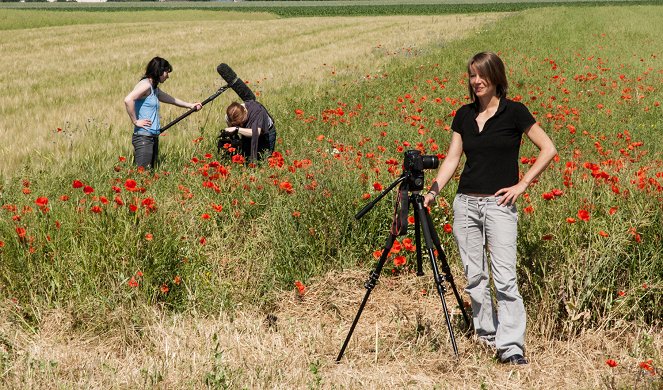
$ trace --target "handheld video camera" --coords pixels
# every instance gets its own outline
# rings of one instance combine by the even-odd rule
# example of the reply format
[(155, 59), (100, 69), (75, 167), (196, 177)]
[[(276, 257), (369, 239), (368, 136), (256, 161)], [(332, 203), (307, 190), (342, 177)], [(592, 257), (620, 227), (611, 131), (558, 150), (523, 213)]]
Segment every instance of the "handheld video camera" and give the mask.
[(241, 146), (242, 142), (238, 131), (232, 132), (226, 132), (224, 128), (220, 133), (217, 138), (217, 153), (221, 156), (232, 156), (239, 153)]

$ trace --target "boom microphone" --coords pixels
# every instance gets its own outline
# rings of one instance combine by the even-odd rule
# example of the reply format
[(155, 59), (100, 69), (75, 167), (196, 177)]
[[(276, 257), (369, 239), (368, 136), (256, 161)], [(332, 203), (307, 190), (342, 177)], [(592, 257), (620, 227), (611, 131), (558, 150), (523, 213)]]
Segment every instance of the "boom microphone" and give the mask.
[(223, 79), (227, 82), (229, 87), (234, 90), (239, 97), (243, 101), (256, 100), (256, 97), (249, 87), (245, 84), (227, 64), (222, 63), (217, 67), (217, 71)]

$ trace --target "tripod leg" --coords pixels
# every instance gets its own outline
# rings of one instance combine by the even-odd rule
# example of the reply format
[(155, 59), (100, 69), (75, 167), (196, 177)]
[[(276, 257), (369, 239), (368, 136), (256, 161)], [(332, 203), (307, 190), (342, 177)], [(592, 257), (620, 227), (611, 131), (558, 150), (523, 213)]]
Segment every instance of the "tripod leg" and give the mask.
[(393, 234), (390, 234), (387, 239), (383, 250), (381, 256), (375, 269), (371, 274), (369, 278), (365, 283), (366, 292), (346, 338), (340, 351), (336, 359), (337, 364), (342, 358), (345, 350), (366, 304), (372, 290), (375, 286), (380, 275), (383, 267), (390, 252), (394, 242), (397, 236)]
[(421, 221), (418, 213), (414, 212), (415, 228), (415, 235), (416, 255), (417, 263), (416, 267), (417, 271), (417, 276), (423, 276), (424, 274), (422, 267), (422, 254), (420, 249), (421, 247), (421, 236), (420, 231)]
[[(429, 222), (429, 217), (427, 213), (427, 209), (423, 207), (423, 197), (418, 194), (412, 195), (414, 199), (415, 211), (419, 216), (420, 221), (422, 221), (421, 226), (426, 244), (428, 253), (430, 260), (435, 283), (443, 308), (445, 319), (454, 353), (457, 357), (458, 353), (457, 345), (453, 331), (450, 316), (444, 296), (446, 289), (444, 284), (445, 278), (440, 276), (433, 249), (434, 245), (432, 237), (436, 234), (433, 226)], [(443, 253), (439, 248), (437, 253)]]
[(441, 261), (441, 268), (446, 280), (451, 287), (460, 309), (467, 327), (467, 329), (472, 329), (473, 325), (469, 318), (462, 300), (455, 284), (453, 276), (444, 251), (443, 251), (439, 237), (435, 231), (432, 219), (428, 210), (424, 209), (426, 218), (423, 224), (428, 225), (432, 233), (431, 237), (438, 252), (438, 257)]

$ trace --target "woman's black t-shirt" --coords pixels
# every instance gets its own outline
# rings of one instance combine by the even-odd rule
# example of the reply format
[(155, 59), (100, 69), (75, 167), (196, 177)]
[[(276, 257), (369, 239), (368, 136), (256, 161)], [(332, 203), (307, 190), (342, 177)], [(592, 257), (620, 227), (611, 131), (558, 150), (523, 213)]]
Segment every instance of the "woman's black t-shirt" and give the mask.
[(518, 184), (519, 178), (518, 164), (519, 150), (523, 132), (529, 129), (536, 121), (525, 105), (502, 97), (496, 112), (485, 124), (481, 133), (475, 120), (478, 115), (478, 104), (473, 103), (465, 105), (458, 110), (452, 123), (452, 130), (460, 134), (463, 142), (463, 151), (466, 157), (465, 165), (461, 175), (458, 192), (461, 193), (493, 194), (500, 189)]

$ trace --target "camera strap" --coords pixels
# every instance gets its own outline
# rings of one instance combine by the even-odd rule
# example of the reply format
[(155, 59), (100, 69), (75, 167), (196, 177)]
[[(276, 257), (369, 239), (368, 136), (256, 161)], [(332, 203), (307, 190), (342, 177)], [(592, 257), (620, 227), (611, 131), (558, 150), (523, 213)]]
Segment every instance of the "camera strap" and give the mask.
[(391, 234), (397, 236), (406, 235), (408, 226), (409, 202), (408, 187), (401, 185), (397, 194), (397, 198), (395, 203), (395, 207), (394, 214), (390, 231)]

